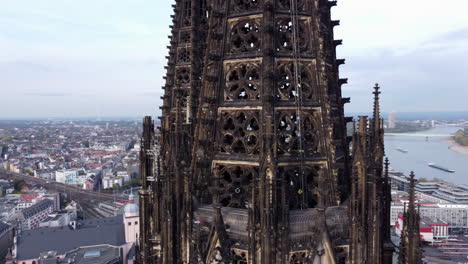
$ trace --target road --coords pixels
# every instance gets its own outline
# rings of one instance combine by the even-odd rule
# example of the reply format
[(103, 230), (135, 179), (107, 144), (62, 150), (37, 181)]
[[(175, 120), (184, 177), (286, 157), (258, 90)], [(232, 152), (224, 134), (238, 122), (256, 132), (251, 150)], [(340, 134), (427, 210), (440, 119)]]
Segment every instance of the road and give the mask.
[(16, 173), (0, 169), (0, 179), (17, 180), (24, 180), (28, 184), (38, 185), (46, 189), (64, 193), (69, 194), (70, 198), (79, 202), (88, 202), (91, 200), (101, 201), (116, 200), (127, 200), (128, 198), (124, 196), (120, 195), (115, 195), (84, 190), (80, 188), (73, 186), (46, 180)]

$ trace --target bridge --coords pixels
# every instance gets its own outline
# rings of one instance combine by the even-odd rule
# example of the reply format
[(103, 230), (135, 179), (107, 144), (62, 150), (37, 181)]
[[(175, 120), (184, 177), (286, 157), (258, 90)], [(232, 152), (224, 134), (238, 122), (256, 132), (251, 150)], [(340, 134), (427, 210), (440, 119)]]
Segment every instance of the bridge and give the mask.
[(409, 133), (386, 133), (383, 135), (388, 136), (403, 136), (420, 137), (449, 137), (454, 135), (448, 134), (427, 134)]
[(432, 127), (452, 127), (450, 126), (457, 127), (468, 127), (468, 121), (463, 120), (459, 121), (448, 122), (436, 120), (432, 120), (431, 125), (432, 123)]

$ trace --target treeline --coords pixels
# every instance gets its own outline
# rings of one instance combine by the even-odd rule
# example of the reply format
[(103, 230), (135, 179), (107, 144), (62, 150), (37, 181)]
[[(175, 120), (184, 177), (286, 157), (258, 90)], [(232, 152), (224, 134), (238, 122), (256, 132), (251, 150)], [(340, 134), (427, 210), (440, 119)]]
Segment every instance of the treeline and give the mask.
[(387, 133), (404, 133), (417, 132), (427, 130), (431, 128), (426, 124), (417, 123), (413, 122), (405, 121), (399, 121), (395, 123), (395, 128), (386, 128), (385, 131)]
[(461, 145), (466, 146), (468, 146), (468, 128), (466, 128), (463, 130), (461, 129), (456, 132), (454, 138), (455, 142), (456, 142)]

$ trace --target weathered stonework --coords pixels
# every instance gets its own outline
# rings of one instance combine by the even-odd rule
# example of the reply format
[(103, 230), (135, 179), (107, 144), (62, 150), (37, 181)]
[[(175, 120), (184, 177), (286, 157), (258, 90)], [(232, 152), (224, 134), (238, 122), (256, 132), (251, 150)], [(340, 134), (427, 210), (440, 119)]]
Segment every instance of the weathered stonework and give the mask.
[[(364, 116), (354, 136), (353, 151), (349, 152), (351, 140), (346, 134), (346, 124), (353, 119), (344, 117), (344, 105), (350, 99), (341, 97), (341, 87), (347, 80), (339, 78), (339, 67), (345, 60), (336, 60), (336, 46), (342, 43), (333, 39), (333, 27), (340, 23), (330, 20), (330, 9), (337, 3), (327, 0), (177, 0), (168, 61), (159, 143), (161, 163), (160, 171), (143, 171), (141, 198), (144, 225), (139, 246), (138, 261), (143, 264), (204, 263), (388, 263), (392, 248), (383, 246), (390, 239), (387, 225), (380, 224), (389, 222), (388, 182), (383, 171), (383, 129), (379, 114), (377, 86), (373, 119), (369, 123)], [(144, 151), (142, 165), (156, 161), (146, 160)], [(144, 141), (150, 140), (151, 136), (145, 136)]]

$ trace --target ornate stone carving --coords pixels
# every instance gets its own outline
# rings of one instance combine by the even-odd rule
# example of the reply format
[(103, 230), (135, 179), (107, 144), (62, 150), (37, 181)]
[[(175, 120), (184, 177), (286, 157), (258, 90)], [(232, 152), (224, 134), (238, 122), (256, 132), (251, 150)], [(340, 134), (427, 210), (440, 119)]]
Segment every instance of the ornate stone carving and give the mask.
[[(319, 144), (317, 126), (315, 123), (313, 115), (309, 113), (302, 113), (302, 119), (304, 120), (301, 128), (299, 127), (300, 119), (295, 110), (291, 110), (287, 111), (282, 111), (278, 113), (277, 129), (278, 145), (278, 154), (291, 155), (296, 154), (300, 149), (304, 149), (305, 155), (311, 155), (317, 153)], [(304, 135), (302, 138), (300, 134), (301, 130)]]
[(191, 61), (191, 53), (190, 49), (186, 48), (178, 48), (177, 56), (178, 60), (178, 63), (183, 63), (183, 64), (192, 62)]
[(261, 42), (260, 30), (259, 22), (254, 19), (247, 19), (236, 23), (232, 28), (230, 34), (230, 39), (229, 44), (231, 53), (237, 53), (252, 52), (259, 51)]
[(260, 75), (259, 66), (257, 62), (244, 62), (240, 63), (228, 64), (226, 67), (226, 74), (225, 101), (251, 100), (258, 100), (260, 97)]
[(298, 86), (302, 95), (302, 100), (313, 99), (314, 86), (315, 82), (311, 72), (309, 68), (312, 65), (301, 62), (302, 63), (298, 63), (297, 68), (300, 74), (296, 80), (295, 75), (296, 67), (292, 61), (283, 61), (278, 63), (277, 77), (278, 79), (277, 86), (277, 90), (276, 97), (281, 100), (295, 100), (298, 96)]
[(181, 15), (181, 26), (183, 27), (187, 27), (191, 26), (192, 12), (191, 0), (185, 0), (183, 3), (183, 5)]
[(309, 254), (307, 251), (303, 251), (299, 252), (295, 252), (290, 255), (290, 258), (289, 263), (292, 264), (302, 264), (311, 263), (312, 259), (310, 259)]
[(237, 166), (219, 165), (217, 169), (219, 170), (220, 183), (218, 188), (221, 188), (220, 199), (220, 203), (224, 206), (228, 207), (243, 208), (247, 208), (247, 204), (250, 199), (250, 193), (251, 189), (250, 185), (254, 179), (258, 177), (258, 171), (255, 167), (241, 166)]
[(233, 0), (233, 2), (232, 7), (234, 12), (238, 12), (251, 11), (257, 9), (262, 1), (263, 0)]
[(222, 124), (220, 136), (220, 151), (223, 153), (228, 153), (232, 154), (236, 153), (243, 154), (254, 154), (258, 153), (258, 148), (260, 139), (259, 136), (259, 132), (260, 128), (258, 120), (258, 112), (252, 111), (236, 111), (232, 112), (222, 112)]
[(234, 256), (233, 263), (234, 264), (247, 264), (247, 252), (234, 249), (232, 251), (233, 258)]
[(179, 32), (179, 45), (186, 45), (190, 44), (191, 40), (191, 32), (187, 30), (184, 30)]
[(190, 83), (191, 77), (191, 71), (189, 67), (180, 67), (176, 69), (176, 85), (183, 86), (187, 85)]
[[(290, 17), (282, 18), (278, 19), (277, 23), (278, 37), (277, 46), (277, 50), (280, 51), (290, 52), (294, 51), (293, 46), (294, 42), (293, 33), (293, 23)], [(310, 37), (309, 39), (310, 33), (309, 26), (306, 20), (298, 19), (299, 27), (297, 31), (297, 39), (298, 43), (299, 43), (297, 47), (300, 52), (305, 52), (310, 50)]]

